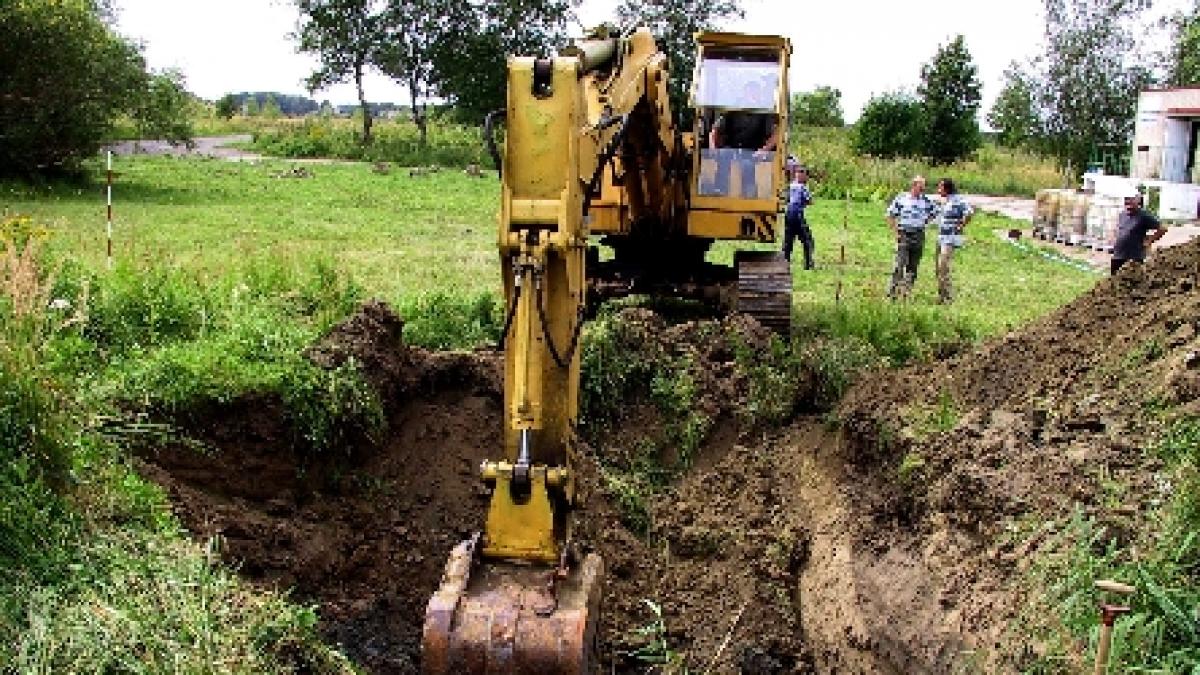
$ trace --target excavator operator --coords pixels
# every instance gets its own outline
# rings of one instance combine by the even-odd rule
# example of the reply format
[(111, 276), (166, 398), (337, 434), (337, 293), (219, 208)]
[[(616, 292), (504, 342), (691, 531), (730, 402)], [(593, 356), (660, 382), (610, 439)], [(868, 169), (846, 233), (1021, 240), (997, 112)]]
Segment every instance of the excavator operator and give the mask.
[(754, 112), (753, 109), (764, 107), (764, 90), (757, 80), (749, 80), (744, 83), (738, 109), (727, 110), (717, 120), (709, 133), (709, 147), (716, 151), (717, 166), (713, 185), (703, 191), (707, 194), (726, 195), (729, 190), (731, 164), (736, 161), (739, 165), (741, 177), (741, 197), (754, 198), (758, 192), (755, 176), (755, 169), (758, 162), (768, 158), (767, 153), (775, 150), (778, 136), (775, 115), (763, 112)]

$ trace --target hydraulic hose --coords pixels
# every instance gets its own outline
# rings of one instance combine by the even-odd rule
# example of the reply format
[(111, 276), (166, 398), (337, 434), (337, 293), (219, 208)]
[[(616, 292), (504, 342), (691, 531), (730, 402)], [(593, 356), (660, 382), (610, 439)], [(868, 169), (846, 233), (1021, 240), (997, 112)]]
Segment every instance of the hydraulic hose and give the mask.
[(498, 172), (502, 177), (502, 163), (499, 151), (496, 144), (494, 136), (494, 124), (496, 120), (502, 119), (506, 119), (506, 110), (502, 109), (498, 109), (490, 112), (486, 115), (484, 123), (484, 136), (488, 152), (492, 159), (495, 167)]

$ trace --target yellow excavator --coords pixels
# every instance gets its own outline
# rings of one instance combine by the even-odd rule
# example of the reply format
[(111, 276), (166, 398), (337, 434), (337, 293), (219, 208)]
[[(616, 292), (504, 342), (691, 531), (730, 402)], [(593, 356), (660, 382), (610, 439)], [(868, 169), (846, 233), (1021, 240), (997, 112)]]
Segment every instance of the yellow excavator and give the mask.
[[(594, 669), (604, 568), (600, 554), (580, 552), (572, 538), (571, 513), (576, 504), (577, 428), (579, 404), (580, 333), (590, 301), (622, 294), (641, 293), (705, 299), (754, 317), (785, 335), (791, 326), (791, 267), (774, 251), (737, 251), (733, 267), (708, 263), (704, 257), (715, 240), (774, 242), (780, 229), (780, 213), (787, 125), (789, 42), (781, 37), (709, 32), (697, 34), (698, 56), (691, 96), (695, 113), (693, 128), (685, 133), (674, 122), (667, 92), (668, 60), (645, 28), (618, 36), (596, 33), (546, 59), (510, 57), (503, 157), (491, 139), (497, 113), (484, 126), (502, 178), (499, 242), (506, 306), (504, 341), (504, 458), (483, 462), (480, 475), (492, 490), (484, 530), (452, 550), (440, 586), (428, 603), (423, 630), (422, 666), (425, 673), (584, 674)], [(771, 134), (742, 148), (731, 142), (734, 118)], [(613, 251), (602, 262), (595, 241)]]

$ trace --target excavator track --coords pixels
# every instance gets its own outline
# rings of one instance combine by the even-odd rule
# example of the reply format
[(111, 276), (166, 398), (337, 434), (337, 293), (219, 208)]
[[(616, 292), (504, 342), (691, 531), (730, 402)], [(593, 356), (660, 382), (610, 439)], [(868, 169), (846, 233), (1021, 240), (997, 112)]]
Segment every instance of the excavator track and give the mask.
[(790, 263), (780, 253), (772, 251), (736, 251), (734, 260), (737, 276), (737, 294), (736, 311), (751, 316), (786, 339), (791, 336), (792, 278)]

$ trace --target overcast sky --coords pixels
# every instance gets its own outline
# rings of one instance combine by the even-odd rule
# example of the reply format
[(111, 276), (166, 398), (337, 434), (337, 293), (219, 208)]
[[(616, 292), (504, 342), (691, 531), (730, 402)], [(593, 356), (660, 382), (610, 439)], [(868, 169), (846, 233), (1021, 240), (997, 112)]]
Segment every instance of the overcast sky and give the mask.
[[(840, 89), (847, 121), (853, 121), (871, 95), (900, 88), (916, 88), (921, 65), (956, 34), (962, 33), (983, 81), (983, 110), (987, 111), (1002, 85), (1002, 72), (1012, 60), (1023, 60), (1040, 52), (1043, 28), (1042, 0), (963, 0), (920, 4), (891, 0), (744, 0), (746, 17), (725, 27), (730, 30), (786, 35), (793, 42), (792, 91), (802, 91), (826, 84)], [(298, 13), (288, 0), (117, 0), (119, 32), (143, 42), (147, 59), (154, 68), (177, 67), (185, 73), (190, 91), (212, 100), (228, 92), (263, 91), (304, 94), (303, 80), (316, 66), (315, 59), (296, 53), (293, 33)], [(385, 77), (375, 75), (367, 83), (367, 100), (407, 102), (406, 91)], [(585, 0), (579, 16), (586, 26), (609, 18), (614, 2)], [(339, 104), (357, 101), (351, 85), (338, 85), (313, 96)], [(1158, 12), (1187, 4), (1188, 0), (1158, 0), (1155, 4)]]

